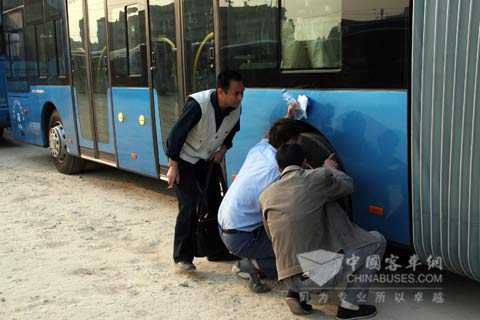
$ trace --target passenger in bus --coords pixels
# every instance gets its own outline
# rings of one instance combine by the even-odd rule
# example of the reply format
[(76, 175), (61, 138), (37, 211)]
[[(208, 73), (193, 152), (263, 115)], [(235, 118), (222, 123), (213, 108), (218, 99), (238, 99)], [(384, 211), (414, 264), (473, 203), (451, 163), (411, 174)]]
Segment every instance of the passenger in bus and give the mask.
[(286, 117), (275, 122), (268, 132), (266, 137), (250, 150), (240, 170), (221, 203), (218, 215), (218, 220), (222, 238), (226, 246), (233, 254), (243, 258), (234, 267), (234, 271), (238, 278), (254, 292), (259, 293), (270, 291), (269, 287), (260, 281), (260, 274), (264, 274), (271, 279), (276, 279), (277, 275), (275, 264), (275, 258), (271, 242), (264, 230), (262, 219), (262, 215), (258, 198), (265, 188), (278, 179), (279, 175), (275, 158), (276, 149), (284, 143), (301, 141), (302, 126), (292, 119), (294, 110), (290, 107)]
[[(276, 157), (281, 175), (278, 181), (269, 186), (260, 196), (260, 201), (266, 233), (272, 240), (279, 280), (283, 281), (288, 289), (286, 302), (293, 314), (309, 314), (313, 307), (300, 297), (300, 293), (319, 293), (327, 288), (335, 287), (347, 276), (347, 285), (344, 298), (338, 307), (337, 319), (359, 319), (371, 317), (376, 314), (376, 309), (373, 305), (359, 304), (366, 301), (370, 284), (369, 278), (373, 277), (377, 269), (371, 265), (371, 261), (381, 262), (387, 241), (381, 234), (375, 231), (368, 232), (352, 223), (337, 201), (353, 192), (353, 179), (339, 170), (337, 162), (333, 160), (333, 154), (325, 160), (323, 167), (306, 171), (306, 158), (302, 147), (297, 144), (283, 144), (277, 152)], [(305, 256), (312, 261), (318, 261), (318, 268), (307, 270), (303, 270), (297, 255)], [(337, 269), (332, 268), (337, 263)], [(343, 253), (343, 257), (336, 254)]]
[[(177, 272), (190, 272), (197, 269), (193, 263), (194, 255), (194, 231), (198, 197), (200, 192), (198, 186), (204, 186), (209, 165), (213, 162), (216, 167), (213, 171), (207, 191), (208, 204), (211, 212), (216, 212), (221, 201), (219, 182), (220, 165), (227, 150), (232, 147), (232, 141), (236, 133), (240, 128), (241, 103), (244, 92), (244, 85), (242, 77), (239, 73), (228, 69), (218, 75), (217, 82), (217, 88), (191, 94), (188, 98), (181, 115), (172, 129), (167, 140), (167, 149), (166, 154), (169, 159), (169, 168), (167, 174), (169, 188), (174, 188), (178, 199), (179, 211), (176, 221), (175, 229), (173, 257)], [(228, 260), (233, 258), (225, 248), (225, 253), (208, 259), (217, 261), (224, 259)]]

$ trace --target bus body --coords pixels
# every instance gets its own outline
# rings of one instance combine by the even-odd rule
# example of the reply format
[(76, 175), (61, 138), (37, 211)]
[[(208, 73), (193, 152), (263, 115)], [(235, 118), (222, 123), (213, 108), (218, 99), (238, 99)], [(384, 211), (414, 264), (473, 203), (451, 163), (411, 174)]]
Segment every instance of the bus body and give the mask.
[[(478, 5), (472, 0), (454, 1), (438, 0), (435, 8), (427, 0), (312, 0), (308, 1), (142, 0), (134, 2), (122, 0), (3, 0), (2, 10), (7, 58), (8, 98), (14, 136), (23, 141), (51, 148), (55, 164), (64, 173), (74, 173), (81, 169), (84, 160), (91, 160), (159, 179), (164, 177), (169, 164), (164, 152), (168, 134), (178, 116), (188, 94), (215, 86), (216, 73), (225, 68), (237, 70), (245, 77), (246, 87), (240, 129), (226, 158), (227, 177), (237, 174), (248, 151), (286, 110), (280, 90), (285, 87), (294, 95), (305, 94), (309, 100), (308, 119), (302, 120), (307, 131), (324, 135), (334, 147), (347, 173), (354, 177), (356, 190), (352, 197), (352, 220), (367, 230), (379, 230), (390, 241), (412, 247), (425, 262), (430, 256), (442, 256), (445, 267), (480, 281), (478, 198), (467, 196), (478, 194), (478, 156), (473, 147), (478, 135), (472, 122), (467, 128), (471, 138), (462, 141), (462, 151), (470, 150), (463, 162), (457, 160), (457, 148), (451, 143), (440, 150), (434, 138), (452, 133), (453, 126), (431, 131), (436, 96), (441, 92), (445, 98), (462, 89), (462, 100), (444, 103), (443, 111), (461, 107), (464, 122), (475, 120), (478, 91)], [(457, 85), (440, 86), (450, 76), (466, 82), (459, 75), (465, 64), (457, 65), (463, 56), (469, 58), (469, 91)], [(443, 38), (430, 36), (433, 29), (442, 23), (448, 27), (442, 36), (451, 37), (465, 29), (462, 45), (458, 50)], [(441, 62), (433, 52), (441, 40), (449, 46)], [(440, 165), (433, 163), (442, 153), (456, 155)], [(447, 68), (439, 79), (434, 70), (441, 70), (450, 58), (455, 67)], [(467, 13), (468, 22), (457, 23), (460, 15)], [(445, 22), (434, 16), (440, 9)], [(446, 169), (449, 176), (438, 181)], [(456, 50), (454, 59), (450, 53), (451, 46)]]

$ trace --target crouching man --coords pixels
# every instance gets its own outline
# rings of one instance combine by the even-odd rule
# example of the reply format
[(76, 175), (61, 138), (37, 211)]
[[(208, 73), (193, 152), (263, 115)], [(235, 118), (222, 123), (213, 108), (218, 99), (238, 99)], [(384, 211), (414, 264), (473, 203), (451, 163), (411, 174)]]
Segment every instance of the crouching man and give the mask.
[[(275, 259), (271, 241), (265, 232), (262, 220), (262, 214), (258, 200), (261, 193), (280, 176), (275, 158), (276, 149), (284, 143), (301, 141), (302, 127), (295, 120), (291, 119), (293, 109), (289, 108), (288, 114), (285, 118), (278, 120), (273, 124), (268, 133), (268, 138), (262, 140), (250, 150), (236, 178), (228, 190), (220, 206), (218, 214), (218, 221), (222, 239), (224, 243), (232, 254), (244, 258), (234, 266), (235, 273), (249, 289), (256, 293), (269, 292), (270, 288), (260, 280), (259, 272), (264, 273), (269, 279), (276, 279), (277, 275)], [(242, 274), (247, 276), (245, 279)]]
[[(384, 237), (376, 231), (367, 232), (351, 222), (337, 201), (353, 192), (353, 179), (338, 169), (338, 165), (333, 159), (333, 154), (324, 162), (323, 167), (306, 171), (305, 153), (299, 144), (284, 144), (277, 150), (276, 158), (281, 174), (280, 179), (268, 187), (260, 196), (260, 201), (266, 233), (272, 240), (279, 280), (283, 281), (288, 289), (286, 302), (293, 314), (309, 314), (313, 308), (305, 301), (301, 301), (299, 293), (304, 292), (320, 293), (326, 287), (334, 287), (349, 274), (353, 273), (356, 277), (348, 277), (362, 280), (362, 275), (373, 275), (377, 271), (366, 268), (366, 260), (368, 256), (378, 255), (381, 260), (384, 253), (386, 242)], [(320, 286), (309, 278), (302, 270), (297, 255), (312, 252), (320, 249), (344, 255), (340, 271), (332, 278)], [(372, 317), (376, 314), (376, 308), (371, 305), (360, 305), (357, 300), (364, 299), (368, 294), (369, 282), (349, 281), (345, 290), (346, 296), (338, 308), (337, 319), (360, 319)], [(351, 258), (358, 259), (356, 264), (346, 264)]]

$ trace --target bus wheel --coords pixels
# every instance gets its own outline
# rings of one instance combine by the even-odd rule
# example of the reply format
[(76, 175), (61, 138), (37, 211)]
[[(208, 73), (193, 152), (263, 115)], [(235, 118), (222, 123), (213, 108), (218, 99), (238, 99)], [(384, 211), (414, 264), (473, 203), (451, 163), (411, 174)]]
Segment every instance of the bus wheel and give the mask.
[(58, 171), (65, 174), (74, 174), (79, 172), (83, 169), (85, 164), (85, 160), (78, 157), (73, 156), (67, 153), (67, 146), (66, 137), (64, 129), (59, 113), (55, 110), (52, 114), (50, 118), (49, 125), (49, 146), (54, 164)]

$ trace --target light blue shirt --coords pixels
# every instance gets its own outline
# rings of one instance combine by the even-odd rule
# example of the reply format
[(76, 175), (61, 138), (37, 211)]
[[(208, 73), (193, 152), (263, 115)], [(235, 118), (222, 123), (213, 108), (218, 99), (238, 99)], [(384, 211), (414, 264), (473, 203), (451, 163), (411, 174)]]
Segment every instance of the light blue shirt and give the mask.
[(263, 225), (262, 216), (259, 200), (259, 196), (267, 187), (278, 179), (280, 175), (275, 157), (276, 149), (270, 145), (267, 139), (261, 139), (249, 152), (240, 170), (232, 184), (229, 188), (220, 206), (218, 214), (218, 222), (222, 230), (232, 229), (244, 231), (251, 231)]

